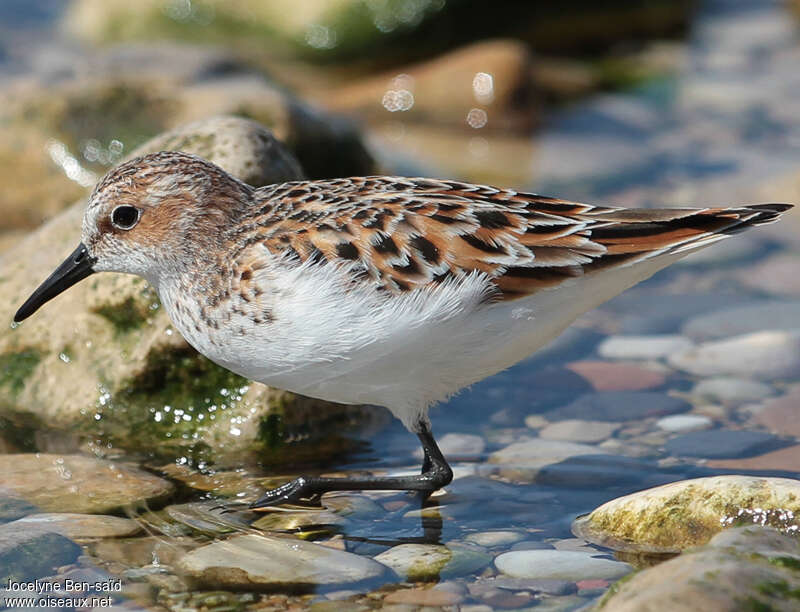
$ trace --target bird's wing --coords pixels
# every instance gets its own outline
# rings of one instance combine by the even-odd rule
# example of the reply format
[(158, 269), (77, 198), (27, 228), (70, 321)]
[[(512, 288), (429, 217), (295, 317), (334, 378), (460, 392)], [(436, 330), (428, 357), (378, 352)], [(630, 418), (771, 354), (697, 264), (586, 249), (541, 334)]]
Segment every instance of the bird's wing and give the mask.
[(347, 264), (359, 280), (391, 293), (400, 293), (477, 271), (485, 273), (498, 290), (498, 299), (514, 299), (600, 269), (629, 265), (649, 257), (699, 248), (752, 225), (772, 222), (791, 205), (765, 204), (726, 208), (627, 209), (584, 204), (515, 191), (454, 181), (382, 176), (287, 183), (258, 190), (256, 207), (234, 230), (235, 242), (244, 248), (258, 241), (272, 252), (289, 254), (301, 261)]

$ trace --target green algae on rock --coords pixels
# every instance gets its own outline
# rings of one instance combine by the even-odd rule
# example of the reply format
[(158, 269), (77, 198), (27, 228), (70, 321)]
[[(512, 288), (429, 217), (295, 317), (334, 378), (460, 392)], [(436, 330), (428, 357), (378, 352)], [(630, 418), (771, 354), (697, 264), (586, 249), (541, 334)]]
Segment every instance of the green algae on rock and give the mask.
[(799, 523), (795, 516), (800, 514), (800, 481), (792, 479), (726, 475), (675, 482), (612, 500), (575, 521), (572, 527), (573, 533), (591, 542), (620, 551), (643, 553), (675, 553), (687, 548), (704, 544), (726, 527), (744, 524), (770, 524), (791, 533), (797, 531)]
[(594, 609), (618, 612), (634, 612), (642, 610), (669, 610), (673, 612), (693, 612), (697, 610), (710, 610), (795, 611), (800, 605), (800, 543), (795, 536), (783, 534), (768, 527), (751, 526), (730, 529), (716, 535), (703, 547), (686, 552), (668, 561), (626, 577), (614, 584)]

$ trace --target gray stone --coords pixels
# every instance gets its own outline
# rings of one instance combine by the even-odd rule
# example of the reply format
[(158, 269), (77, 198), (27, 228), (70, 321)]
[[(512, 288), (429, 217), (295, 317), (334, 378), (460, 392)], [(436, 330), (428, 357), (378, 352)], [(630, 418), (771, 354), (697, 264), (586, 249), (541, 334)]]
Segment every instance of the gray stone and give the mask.
[[(486, 443), (483, 437), (478, 435), (461, 433), (447, 433), (437, 441), (442, 452), (450, 461), (473, 461), (479, 458), (485, 450)], [(415, 449), (414, 456), (420, 459), (422, 458), (422, 448)]]
[(683, 325), (682, 332), (695, 340), (706, 340), (724, 338), (766, 330), (790, 330), (798, 328), (800, 319), (800, 300), (774, 300), (731, 308), (715, 309), (691, 318)]
[(596, 579), (617, 579), (631, 572), (633, 568), (629, 564), (602, 558), (585, 552), (546, 550), (526, 550), (524, 551), (513, 551), (501, 554), (495, 560), (495, 565), (499, 571), (506, 575), (516, 578), (541, 579), (557, 579), (574, 581)]
[(376, 556), (375, 560), (393, 569), (401, 578), (412, 582), (421, 581), (428, 581), (451, 578), (473, 573), (487, 566), (491, 561), (491, 556), (479, 549), (460, 545), (454, 543), (447, 545), (417, 544), (401, 544), (393, 547)]
[(669, 415), (688, 411), (692, 406), (684, 400), (660, 393), (644, 392), (621, 391), (599, 393), (583, 395), (569, 404), (546, 413), (545, 417), (551, 421), (567, 419), (578, 419), (590, 417), (594, 420), (615, 422), (644, 419), (650, 417)]
[(529, 467), (539, 467), (560, 461), (574, 456), (603, 454), (607, 452), (594, 446), (563, 441), (537, 438), (514, 443), (491, 454), (488, 463), (508, 465), (521, 465)]
[(103, 513), (127, 506), (162, 500), (172, 494), (174, 486), (166, 480), (124, 463), (108, 461), (80, 455), (60, 455), (40, 453), (0, 455), (0, 472), (3, 476), (3, 487), (36, 506), (41, 510), (48, 512)]
[(178, 567), (206, 587), (217, 588), (271, 588), (291, 590), (306, 590), (321, 586), (353, 583), (382, 576), (387, 568), (368, 558), (294, 538), (253, 535), (239, 535), (223, 541), (219, 541), (191, 551), (178, 561)]
[(716, 340), (703, 343), (691, 349), (671, 355), (668, 361), (672, 366), (698, 376), (708, 376), (731, 375), (770, 381), (782, 379), (790, 379), (800, 375), (800, 319), (794, 324), (799, 328), (792, 331), (762, 331), (722, 340)]
[(595, 544), (626, 552), (671, 553), (704, 544), (728, 525), (746, 523), (768, 523), (793, 534), (799, 526), (795, 518), (800, 512), (800, 481), (792, 479), (726, 475), (680, 481), (641, 491), (609, 501), (573, 523), (572, 530), (578, 536)]
[(692, 395), (697, 397), (730, 405), (736, 405), (758, 401), (774, 394), (773, 388), (767, 384), (738, 377), (717, 377), (699, 381), (692, 390)]
[(690, 348), (693, 344), (691, 340), (681, 335), (665, 335), (628, 335), (612, 336), (601, 342), (597, 349), (599, 354), (603, 357), (611, 359), (636, 359), (649, 360), (665, 358), (670, 354)]
[(102, 538), (110, 538), (131, 536), (141, 531), (141, 525), (132, 519), (104, 515), (67, 513), (43, 513), (39, 514), (32, 514), (8, 524), (9, 528), (15, 526), (21, 530), (30, 529), (39, 529), (60, 534), (73, 539)]
[(73, 563), (82, 552), (80, 547), (69, 539), (59, 534), (38, 529), (22, 529), (7, 524), (0, 527), (0, 582), (4, 587), (10, 580), (26, 582), (53, 573), (57, 567)]
[(618, 424), (600, 421), (587, 421), (576, 419), (568, 419), (550, 424), (542, 428), (539, 432), (539, 436), (544, 439), (563, 440), (576, 442), (593, 443), (600, 442), (608, 438), (619, 428)]
[(712, 427), (713, 423), (709, 417), (703, 415), (686, 414), (682, 415), (673, 415), (661, 418), (656, 422), (656, 426), (661, 429), (670, 432), (682, 433), (692, 431), (703, 430)]
[(0, 488), (0, 522), (4, 522), (14, 520), (37, 511), (36, 506), (22, 499), (12, 496), (7, 495), (7, 490)]
[(681, 435), (667, 441), (666, 449), (671, 455), (710, 458), (735, 458), (756, 455), (780, 446), (780, 440), (772, 434), (763, 432), (718, 429), (709, 431), (697, 431)]
[(526, 538), (527, 534), (515, 531), (488, 531), (484, 532), (473, 533), (466, 536), (465, 540), (481, 546), (489, 548), (513, 544)]
[(727, 530), (717, 535), (704, 547), (693, 550), (640, 572), (629, 579), (615, 585), (598, 605), (597, 609), (618, 612), (638, 612), (644, 610), (668, 610), (672, 612), (694, 612), (698, 610), (767, 610), (779, 612), (792, 612), (797, 610), (797, 594), (800, 590), (800, 574), (796, 571), (800, 560), (800, 547), (796, 537), (779, 533), (767, 527), (751, 526)]
[(516, 591), (517, 590), (528, 590), (542, 593), (554, 596), (561, 596), (573, 594), (577, 591), (577, 587), (573, 581), (567, 580), (546, 579), (514, 578), (501, 576), (494, 579), (491, 584), (497, 588)]

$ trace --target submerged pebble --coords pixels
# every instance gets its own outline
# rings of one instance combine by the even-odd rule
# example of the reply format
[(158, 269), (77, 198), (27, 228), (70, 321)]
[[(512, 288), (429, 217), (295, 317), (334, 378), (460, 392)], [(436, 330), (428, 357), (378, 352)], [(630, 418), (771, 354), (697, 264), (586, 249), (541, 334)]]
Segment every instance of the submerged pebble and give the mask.
[(54, 532), (75, 539), (124, 537), (133, 535), (141, 531), (141, 526), (134, 520), (114, 516), (70, 513), (43, 513), (39, 514), (32, 514), (8, 524), (9, 528), (14, 526), (20, 529), (41, 529)]
[(592, 554), (586, 552), (547, 550), (524, 550), (504, 553), (495, 558), (495, 565), (503, 574), (516, 578), (541, 579), (617, 579), (629, 573), (633, 569), (629, 564), (598, 557), (596, 553)]
[(393, 569), (401, 578), (412, 582), (427, 581), (433, 581), (443, 578), (450, 578), (473, 573), (488, 565), (491, 561), (491, 556), (478, 548), (467, 547), (455, 544), (445, 545), (419, 544), (410, 543), (395, 546), (376, 556), (375, 560)]

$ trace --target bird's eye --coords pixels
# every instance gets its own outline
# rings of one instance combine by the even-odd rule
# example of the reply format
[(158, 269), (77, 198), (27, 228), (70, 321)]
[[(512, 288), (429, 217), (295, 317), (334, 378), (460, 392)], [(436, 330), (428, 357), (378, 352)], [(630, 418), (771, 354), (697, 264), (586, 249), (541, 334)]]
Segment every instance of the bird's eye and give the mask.
[(115, 208), (112, 213), (111, 219), (114, 226), (119, 229), (128, 230), (134, 227), (138, 222), (140, 215), (139, 209), (128, 205), (122, 205)]

